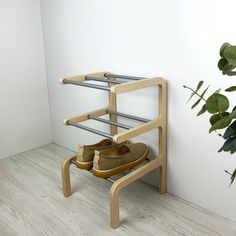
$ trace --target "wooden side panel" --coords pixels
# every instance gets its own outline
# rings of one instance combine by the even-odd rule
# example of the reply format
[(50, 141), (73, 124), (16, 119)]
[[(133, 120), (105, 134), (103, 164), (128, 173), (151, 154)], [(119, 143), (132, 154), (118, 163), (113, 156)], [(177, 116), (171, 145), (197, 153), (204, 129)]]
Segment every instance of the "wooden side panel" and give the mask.
[(156, 119), (147, 123), (141, 125), (125, 131), (117, 134), (113, 137), (113, 140), (118, 143), (120, 143), (127, 140), (139, 135), (140, 135), (153, 129), (157, 128), (162, 125), (161, 123), (161, 119), (157, 118), (159, 119)]
[(167, 84), (165, 83), (161, 86), (159, 86), (159, 96), (158, 100), (159, 106), (158, 105), (159, 113), (159, 114), (162, 120), (162, 126), (159, 130), (159, 144), (158, 142), (159, 147), (159, 151), (161, 155), (162, 163), (159, 174), (160, 174), (159, 179), (159, 192), (164, 194), (167, 190)]
[(164, 79), (160, 77), (156, 77), (156, 78), (145, 79), (131, 82), (111, 86), (111, 92), (117, 94), (123, 93), (135, 90), (137, 90), (145, 88), (159, 85), (163, 85), (164, 81)]

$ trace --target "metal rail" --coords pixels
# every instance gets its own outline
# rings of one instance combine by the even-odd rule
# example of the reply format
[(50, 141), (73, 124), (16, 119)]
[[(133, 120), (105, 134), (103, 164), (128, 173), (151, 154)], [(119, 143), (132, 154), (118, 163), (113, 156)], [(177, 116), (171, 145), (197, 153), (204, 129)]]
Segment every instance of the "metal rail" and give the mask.
[(103, 82), (115, 84), (120, 84), (124, 83), (124, 82), (116, 80), (112, 79), (114, 80), (105, 79), (96, 77), (86, 76), (85, 75), (85, 80), (89, 80)]
[(130, 115), (123, 113), (113, 111), (109, 110), (105, 111), (109, 114), (111, 114), (123, 117), (130, 119), (136, 120), (142, 122), (146, 123), (151, 121), (151, 120), (143, 118), (138, 117), (136, 116)]
[(104, 75), (105, 77), (116, 78), (124, 79), (131, 80), (138, 80), (147, 79), (145, 77), (141, 77), (131, 76), (121, 75), (109, 73), (105, 73)]
[(105, 119), (95, 116), (91, 115), (88, 115), (88, 118), (91, 119), (105, 123), (109, 124), (114, 125), (121, 128), (128, 129), (133, 128), (133, 127), (123, 124), (115, 122)]
[[(77, 163), (77, 161), (73, 159), (69, 161), (71, 162), (69, 163), (76, 165)], [(107, 178), (105, 179), (113, 183), (117, 180), (115, 180), (111, 178)], [(92, 173), (91, 169), (90, 171), (89, 169), (88, 171)]]
[(70, 159), (70, 163), (76, 165), (76, 160), (72, 159), (71, 161)]
[(80, 128), (93, 133), (103, 136), (110, 139), (114, 138), (112, 136), (112, 135), (109, 134), (95, 129), (79, 124), (74, 122), (68, 121), (67, 124), (70, 125), (74, 126), (75, 127)]
[(64, 79), (63, 82), (65, 84), (71, 84), (87, 87), (94, 88), (102, 90), (110, 91), (110, 88), (106, 86), (97, 85), (93, 84), (86, 83), (78, 81)]

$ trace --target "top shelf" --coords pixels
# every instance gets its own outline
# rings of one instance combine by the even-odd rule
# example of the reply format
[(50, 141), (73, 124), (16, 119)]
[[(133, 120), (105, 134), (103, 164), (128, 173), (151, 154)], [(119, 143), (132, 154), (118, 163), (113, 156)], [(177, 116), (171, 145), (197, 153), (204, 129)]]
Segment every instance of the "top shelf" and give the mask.
[[(82, 75), (70, 77), (65, 77), (60, 79), (60, 84), (71, 84), (104, 90), (108, 91), (109, 95), (109, 103), (107, 106), (100, 109), (75, 116), (68, 118), (64, 120), (64, 124), (74, 126), (78, 128), (83, 129), (102, 136), (113, 139), (113, 141), (117, 143), (121, 143), (132, 138), (142, 134), (153, 129), (160, 128), (165, 129), (166, 123), (166, 81), (160, 77), (150, 78), (138, 77), (132, 76), (118, 75), (107, 72), (100, 72), (96, 73)], [(158, 114), (156, 118), (150, 120), (119, 112), (117, 112), (116, 95), (127, 92), (154, 86), (158, 88)], [(110, 125), (110, 134), (103, 131), (97, 130), (87, 126), (80, 124), (81, 123), (88, 120), (94, 120), (100, 122), (105, 123)], [(121, 123), (117, 122), (117, 116), (126, 117), (126, 118), (136, 120), (144, 123), (134, 127)], [(106, 83), (107, 86), (89, 83), (89, 81), (97, 81), (101, 82)], [(125, 129), (125, 131), (119, 132), (117, 131), (117, 127)], [(100, 117), (105, 115), (109, 115), (109, 120)]]
[[(64, 77), (60, 79), (60, 83), (63, 84), (72, 84), (80, 86), (88, 87), (103, 90), (110, 92), (114, 94), (119, 94), (127, 92), (144, 88), (148, 87), (162, 85), (163, 87), (165, 83), (164, 79), (160, 77), (150, 78), (131, 76), (113, 74), (108, 72), (97, 72), (99, 73), (94, 73), (69, 77)], [(99, 85), (90, 83), (87, 82), (89, 81), (94, 81), (103, 82), (108, 84), (108, 86)]]

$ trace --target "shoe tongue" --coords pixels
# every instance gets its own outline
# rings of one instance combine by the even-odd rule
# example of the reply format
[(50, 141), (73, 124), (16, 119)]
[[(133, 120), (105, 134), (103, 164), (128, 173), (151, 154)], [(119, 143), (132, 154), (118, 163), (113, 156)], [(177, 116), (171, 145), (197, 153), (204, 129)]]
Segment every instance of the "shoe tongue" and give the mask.
[(130, 152), (130, 151), (129, 147), (125, 144), (123, 144), (123, 145), (119, 147), (119, 152), (120, 154), (124, 154)]

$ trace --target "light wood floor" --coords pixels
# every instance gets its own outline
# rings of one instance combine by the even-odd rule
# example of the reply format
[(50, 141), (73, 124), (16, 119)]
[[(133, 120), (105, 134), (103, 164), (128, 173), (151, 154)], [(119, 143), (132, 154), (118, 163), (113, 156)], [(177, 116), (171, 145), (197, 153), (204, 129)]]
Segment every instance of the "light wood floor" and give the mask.
[(53, 235), (57, 236), (84, 235), (88, 236), (93, 235), (153, 235), (157, 236), (174, 235), (185, 235), (214, 236), (218, 235), (227, 236), (236, 236), (236, 223), (231, 222), (208, 211), (191, 204), (169, 194), (161, 195), (157, 193), (156, 189), (142, 182), (136, 182), (129, 186), (121, 192), (121, 225), (118, 229), (114, 230), (109, 227), (109, 213), (108, 193), (111, 183), (105, 180), (94, 177), (88, 172), (84, 171), (79, 171), (74, 167), (71, 168), (72, 172), (72, 182), (74, 194), (67, 199), (63, 197), (62, 191), (60, 171), (61, 161), (71, 152), (59, 146), (53, 144), (35, 149), (7, 158), (0, 160), (0, 236), (15, 235)]

